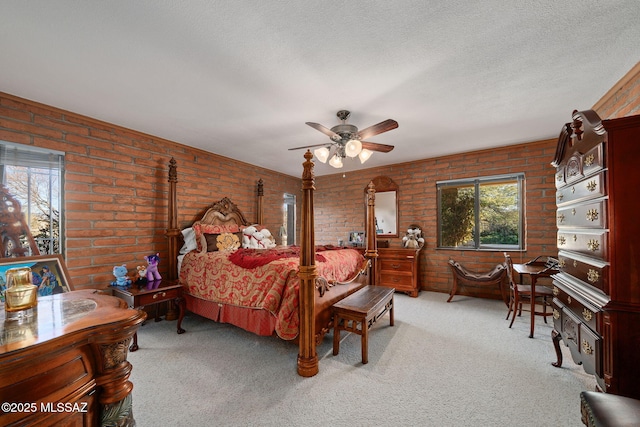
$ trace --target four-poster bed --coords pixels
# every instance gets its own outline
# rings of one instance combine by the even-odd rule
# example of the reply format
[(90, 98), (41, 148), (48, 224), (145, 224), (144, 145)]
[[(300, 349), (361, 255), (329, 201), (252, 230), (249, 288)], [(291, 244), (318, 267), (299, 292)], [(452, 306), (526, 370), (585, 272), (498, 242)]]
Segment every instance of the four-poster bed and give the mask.
[[(315, 192), (312, 155), (308, 150), (304, 156), (302, 179), (301, 231), (299, 247), (280, 247), (262, 250), (238, 248), (233, 252), (218, 250), (212, 245), (213, 237), (223, 235), (231, 240), (246, 227), (250, 225), (238, 207), (227, 196), (209, 206), (202, 217), (193, 223), (199, 248), (185, 254), (180, 267), (178, 262), (182, 233), (178, 227), (177, 198), (177, 167), (175, 159), (171, 159), (169, 169), (168, 227), (166, 234), (169, 240), (168, 279), (180, 281), (186, 308), (190, 311), (216, 321), (233, 324), (261, 336), (275, 334), (284, 339), (297, 339), (299, 344), (298, 374), (307, 377), (315, 375), (318, 371), (317, 345), (331, 328), (331, 306), (366, 285), (375, 284), (377, 257), (374, 211), (375, 205), (375, 188), (371, 183), (368, 190), (367, 215), (367, 245), (363, 256), (358, 250), (315, 246), (313, 192)], [(261, 179), (258, 184), (258, 224), (262, 223), (263, 183)], [(251, 267), (241, 264), (248, 259)]]

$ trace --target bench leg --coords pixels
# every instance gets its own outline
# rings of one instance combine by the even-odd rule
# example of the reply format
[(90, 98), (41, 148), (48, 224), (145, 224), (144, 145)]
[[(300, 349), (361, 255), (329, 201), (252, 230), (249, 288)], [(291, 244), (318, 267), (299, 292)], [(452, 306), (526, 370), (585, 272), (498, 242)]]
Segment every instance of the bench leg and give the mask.
[(369, 328), (365, 321), (363, 321), (361, 326), (362, 330), (361, 342), (362, 348), (361, 353), (362, 351), (362, 363), (367, 365), (368, 361), (368, 332)]
[(394, 326), (394, 300), (393, 296), (391, 297), (389, 314), (390, 318), (390, 326)]
[(340, 337), (339, 320), (340, 320), (338, 315), (334, 315), (334, 328), (333, 335), (334, 333), (333, 340), (333, 355), (337, 355), (339, 353)]

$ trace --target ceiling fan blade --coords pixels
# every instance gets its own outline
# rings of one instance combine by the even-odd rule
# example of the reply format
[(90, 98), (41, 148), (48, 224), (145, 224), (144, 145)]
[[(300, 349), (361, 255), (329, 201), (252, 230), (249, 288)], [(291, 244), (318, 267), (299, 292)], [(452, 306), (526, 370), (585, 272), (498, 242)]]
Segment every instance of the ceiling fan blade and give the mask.
[(377, 124), (364, 129), (359, 132), (358, 135), (361, 140), (366, 139), (372, 136), (398, 128), (398, 124), (395, 120), (389, 119), (384, 121)]
[(341, 139), (340, 135), (339, 135), (328, 128), (320, 124), (311, 122), (306, 122), (306, 124), (319, 131), (330, 137), (333, 140), (337, 140)]
[(389, 145), (377, 143), (362, 141), (361, 141), (363, 150), (364, 149), (369, 149), (367, 150), (382, 152), (387, 153), (393, 150), (394, 146), (393, 145)]
[(310, 148), (325, 146), (329, 147), (330, 143), (322, 143), (324, 144), (319, 144), (304, 146), (300, 147), (290, 148), (287, 150), (296, 150)]

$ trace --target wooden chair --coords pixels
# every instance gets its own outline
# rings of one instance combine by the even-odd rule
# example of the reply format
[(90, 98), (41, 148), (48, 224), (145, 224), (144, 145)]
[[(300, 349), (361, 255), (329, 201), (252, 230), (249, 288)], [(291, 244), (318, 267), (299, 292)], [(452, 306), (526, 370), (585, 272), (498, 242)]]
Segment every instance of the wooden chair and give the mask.
[[(532, 298), (530, 285), (525, 285), (518, 283), (513, 276), (513, 262), (509, 254), (504, 253), (506, 266), (507, 278), (510, 289), (510, 294), (508, 307), (508, 312), (505, 320), (508, 320), (513, 311), (513, 315), (508, 328), (511, 328), (515, 319), (516, 315), (521, 316), (522, 312), (522, 306), (523, 302), (529, 303), (531, 310), (538, 314), (542, 315), (545, 323), (547, 323), (547, 316), (551, 314), (546, 311), (547, 306), (551, 306), (551, 300), (553, 297), (553, 293), (551, 289), (542, 285), (536, 286), (535, 290), (535, 294)], [(540, 302), (543, 306), (543, 313), (535, 312), (535, 307), (536, 301)]]

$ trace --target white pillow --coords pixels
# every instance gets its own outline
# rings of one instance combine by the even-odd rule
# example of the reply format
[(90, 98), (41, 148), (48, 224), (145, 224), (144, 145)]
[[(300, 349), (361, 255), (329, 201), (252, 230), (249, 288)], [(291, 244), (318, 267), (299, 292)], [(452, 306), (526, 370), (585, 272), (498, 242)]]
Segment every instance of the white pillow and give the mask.
[(184, 238), (184, 244), (180, 250), (179, 254), (185, 254), (193, 250), (197, 250), (197, 246), (195, 232), (192, 227), (182, 229), (183, 240)]

